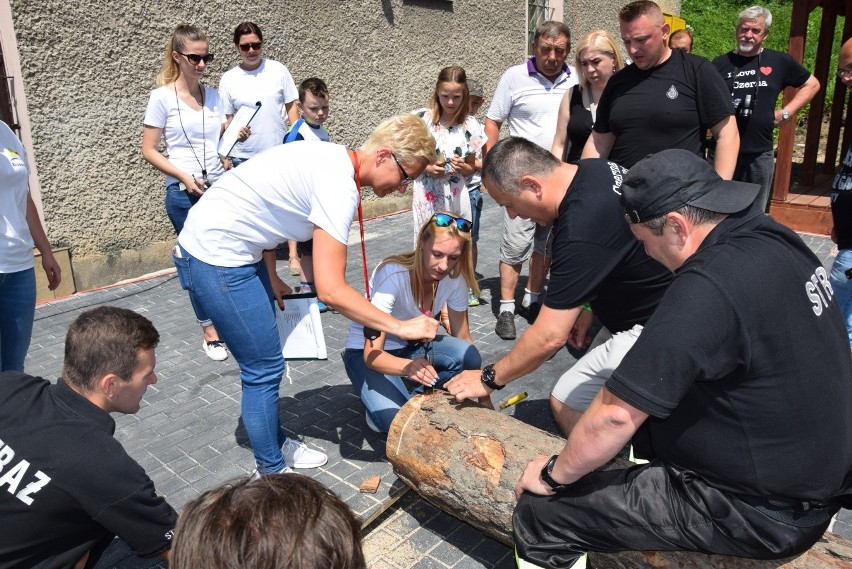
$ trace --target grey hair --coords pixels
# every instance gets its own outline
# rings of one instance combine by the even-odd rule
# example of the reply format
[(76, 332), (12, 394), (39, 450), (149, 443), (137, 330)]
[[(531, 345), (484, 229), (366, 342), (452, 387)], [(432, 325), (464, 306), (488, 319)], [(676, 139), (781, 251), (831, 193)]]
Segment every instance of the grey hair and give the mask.
[(772, 15), (769, 10), (761, 6), (756, 5), (746, 9), (739, 13), (738, 20), (738, 25), (740, 24), (745, 20), (756, 20), (760, 18), (764, 19), (766, 30), (770, 29), (772, 22)]
[(529, 175), (544, 176), (548, 175), (561, 165), (561, 161), (554, 157), (551, 153), (532, 142), (522, 137), (509, 137), (498, 142), (488, 151), (483, 162), (482, 175), (483, 179), (488, 178), (498, 191), (506, 194), (517, 195), (521, 192), (520, 182), (522, 177)]
[(533, 40), (536, 44), (541, 37), (556, 39), (563, 35), (568, 39), (568, 45), (570, 49), (571, 37), (570, 29), (565, 23), (553, 20), (549, 20), (538, 25), (535, 32)]
[[(670, 213), (678, 213), (682, 215), (695, 225), (701, 225), (709, 223), (715, 224), (720, 222), (726, 218), (728, 214), (719, 213), (686, 204)], [(662, 215), (638, 224), (645, 227), (655, 235), (659, 236), (663, 234), (668, 213)]]

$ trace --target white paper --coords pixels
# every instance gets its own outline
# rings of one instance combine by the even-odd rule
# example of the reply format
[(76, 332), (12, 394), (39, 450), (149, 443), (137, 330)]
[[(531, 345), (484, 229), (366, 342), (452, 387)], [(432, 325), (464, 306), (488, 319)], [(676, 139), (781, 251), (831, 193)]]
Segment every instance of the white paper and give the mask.
[(230, 124), (220, 139), (218, 147), (218, 154), (223, 157), (229, 156), (239, 136), (240, 129), (249, 124), (257, 112), (260, 108), (260, 104), (253, 106), (248, 106), (244, 105), (239, 108), (233, 118)]
[(306, 359), (327, 359), (327, 351), (322, 328), (321, 318), (315, 293), (302, 295), (290, 295), (284, 296), (285, 310), (281, 311), (276, 304), (276, 319), (282, 347), (282, 353), (285, 360)]

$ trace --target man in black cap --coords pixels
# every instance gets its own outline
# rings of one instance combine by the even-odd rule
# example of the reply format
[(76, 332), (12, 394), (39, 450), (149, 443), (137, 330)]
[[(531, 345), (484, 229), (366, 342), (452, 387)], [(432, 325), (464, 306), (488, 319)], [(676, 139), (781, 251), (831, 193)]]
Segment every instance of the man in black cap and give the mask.
[[(688, 550), (761, 559), (779, 558), (805, 551), (820, 538), (852, 488), (852, 365), (843, 322), (824, 267), (796, 234), (750, 206), (760, 186), (722, 180), (706, 162), (687, 150), (666, 150), (640, 161), (628, 172), (622, 185), (622, 202), (632, 231), (650, 255), (677, 274), (636, 342), (578, 422), (560, 455), (536, 457), (529, 463), (515, 489), (519, 499), (514, 515), (514, 537), (520, 557), (542, 567), (569, 567), (587, 551), (652, 550)], [(652, 462), (626, 470), (594, 471), (615, 456), (632, 437), (635, 448)]]

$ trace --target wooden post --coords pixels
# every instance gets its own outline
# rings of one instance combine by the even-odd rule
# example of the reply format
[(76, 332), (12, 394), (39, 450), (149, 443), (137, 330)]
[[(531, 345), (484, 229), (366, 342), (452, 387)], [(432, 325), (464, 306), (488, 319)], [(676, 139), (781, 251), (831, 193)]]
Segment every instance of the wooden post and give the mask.
[[(487, 409), (470, 402), (458, 403), (444, 391), (437, 391), (412, 398), (395, 417), (387, 437), (387, 455), (398, 476), (424, 498), (446, 512), (472, 525), (487, 535), (509, 546), (513, 546), (511, 515), (514, 507), (514, 487), (529, 459), (540, 454), (549, 455), (558, 453), (565, 444), (563, 439), (521, 422), (508, 415)], [(852, 540), (827, 532), (822, 540), (803, 555), (782, 560), (764, 561), (689, 552), (623, 552), (611, 554), (594, 553), (590, 555), (593, 566), (599, 569), (644, 569), (648, 567), (715, 569), (826, 569), (852, 566)], [(624, 467), (630, 465), (624, 461), (615, 461), (608, 467)]]

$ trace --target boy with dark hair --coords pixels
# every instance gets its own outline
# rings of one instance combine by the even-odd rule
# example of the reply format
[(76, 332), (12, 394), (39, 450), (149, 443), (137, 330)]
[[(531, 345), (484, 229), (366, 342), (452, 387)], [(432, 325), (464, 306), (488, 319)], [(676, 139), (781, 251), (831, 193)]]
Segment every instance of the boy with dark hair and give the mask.
[(6, 521), (0, 536), (0, 566), (55, 567), (91, 567), (117, 535), (141, 558), (167, 558), (177, 514), (165, 500), (156, 494), (151, 479), (113, 437), (116, 424), (109, 413), (136, 413), (148, 385), (156, 383), (154, 351), (160, 336), (149, 320), (127, 309), (104, 306), (84, 312), (71, 324), (66, 339), (63, 375), (54, 386), (49, 381), (17, 372), (0, 372), (0, 490), (0, 518)]
[(321, 125), (327, 120), (329, 112), (329, 91), (323, 80), (314, 77), (303, 80), (298, 88), (299, 98), (297, 105), (300, 117), (291, 127), (282, 142), (287, 143), (300, 140), (315, 140), (330, 141), (329, 132)]
[[(300, 117), (292, 126), (286, 135), (283, 142), (287, 143), (302, 140), (311, 140), (330, 141), (329, 133), (322, 125), (328, 117), (329, 111), (329, 91), (324, 81), (314, 76), (301, 82), (298, 88), (299, 100), (297, 105)], [(301, 271), (291, 271), (291, 274), (300, 275), (300, 293), (309, 293), (314, 291), (312, 253), (313, 240), (309, 241), (297, 244), (297, 252), (301, 265)], [(318, 301), (319, 312), (326, 312), (328, 309), (325, 303)]]

